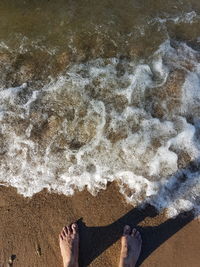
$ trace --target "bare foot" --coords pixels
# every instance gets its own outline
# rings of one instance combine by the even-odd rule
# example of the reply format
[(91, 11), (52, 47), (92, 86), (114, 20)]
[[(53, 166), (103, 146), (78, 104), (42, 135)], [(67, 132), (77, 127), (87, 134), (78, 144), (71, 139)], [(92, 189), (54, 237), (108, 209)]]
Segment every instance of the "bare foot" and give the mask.
[(65, 226), (59, 236), (59, 240), (62, 258), (63, 258), (63, 263), (64, 267), (78, 267), (78, 263), (79, 245), (79, 238), (78, 227), (76, 223), (71, 224), (73, 225)]
[(134, 228), (131, 232), (131, 230), (130, 226), (126, 225), (124, 228), (123, 237), (122, 235), (121, 242), (121, 251), (119, 267), (135, 267), (137, 261), (139, 257), (141, 250), (142, 241), (140, 233)]

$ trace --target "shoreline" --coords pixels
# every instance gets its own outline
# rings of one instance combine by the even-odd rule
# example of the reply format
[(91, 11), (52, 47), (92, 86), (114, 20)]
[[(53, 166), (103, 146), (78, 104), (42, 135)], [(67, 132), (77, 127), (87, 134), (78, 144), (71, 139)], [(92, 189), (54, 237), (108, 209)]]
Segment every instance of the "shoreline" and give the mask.
[(199, 253), (200, 243), (200, 225), (198, 220), (193, 220), (193, 216), (188, 213), (182, 214), (174, 219), (168, 219), (162, 214), (157, 215), (153, 209), (149, 207), (144, 210), (138, 210), (125, 203), (123, 196), (119, 193), (116, 185), (112, 182), (106, 190), (102, 191), (94, 198), (88, 191), (78, 192), (70, 197), (53, 193), (49, 193), (44, 190), (30, 198), (25, 198), (17, 193), (15, 188), (0, 186), (0, 207), (1, 221), (0, 232), (1, 238), (0, 245), (1, 249), (0, 256), (0, 266), (7, 266), (10, 257), (12, 256), (13, 260), (13, 266), (19, 267), (36, 266), (62, 266), (62, 262), (58, 245), (58, 235), (63, 226), (77, 220), (79, 225), (81, 239), (80, 250), (80, 266), (117, 266), (120, 249), (120, 238), (123, 226), (127, 223), (138, 228), (140, 230), (143, 240), (143, 245), (142, 254), (140, 258), (140, 266), (148, 267), (149, 266), (173, 267), (178, 266), (184, 267), (188, 266), (195, 267), (199, 266), (200, 257)]

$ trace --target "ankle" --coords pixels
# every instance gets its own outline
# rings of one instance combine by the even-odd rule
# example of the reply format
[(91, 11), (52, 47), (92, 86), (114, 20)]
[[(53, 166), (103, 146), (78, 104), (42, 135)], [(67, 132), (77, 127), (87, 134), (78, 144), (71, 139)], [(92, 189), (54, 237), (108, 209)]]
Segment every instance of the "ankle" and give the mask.
[(131, 261), (127, 260), (127, 257), (125, 257), (121, 256), (120, 259), (119, 267), (135, 267), (136, 266), (136, 262), (135, 261), (129, 262)]
[(62, 265), (65, 267), (78, 267), (78, 263), (74, 263), (70, 261), (68, 262), (66, 262)]
[(66, 262), (62, 265), (65, 267), (73, 267), (73, 264), (69, 261), (70, 262)]

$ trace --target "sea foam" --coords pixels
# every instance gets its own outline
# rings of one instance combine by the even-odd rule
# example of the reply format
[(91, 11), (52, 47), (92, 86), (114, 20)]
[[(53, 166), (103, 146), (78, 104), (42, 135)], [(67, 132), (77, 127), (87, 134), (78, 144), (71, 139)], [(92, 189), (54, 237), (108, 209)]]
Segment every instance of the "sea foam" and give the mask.
[(10, 185), (16, 187), (19, 193), (29, 197), (45, 188), (52, 191), (69, 195), (73, 195), (76, 189), (81, 190), (85, 188), (95, 195), (101, 190), (106, 188), (108, 182), (117, 181), (120, 192), (125, 196), (126, 200), (134, 205), (153, 204), (158, 210), (167, 209), (168, 216), (176, 216), (179, 212), (194, 209), (198, 214), (199, 210), (200, 192), (200, 171), (199, 167), (200, 151), (200, 72), (199, 53), (182, 42), (173, 46), (166, 40), (149, 59), (136, 62), (117, 58), (91, 60), (87, 63), (75, 64), (68, 69), (65, 74), (52, 81), (40, 89), (29, 88), (28, 84), (13, 88), (0, 88), (0, 116), (1, 124), (0, 133), (1, 137), (0, 150), (1, 159), (0, 180), (2, 185)]

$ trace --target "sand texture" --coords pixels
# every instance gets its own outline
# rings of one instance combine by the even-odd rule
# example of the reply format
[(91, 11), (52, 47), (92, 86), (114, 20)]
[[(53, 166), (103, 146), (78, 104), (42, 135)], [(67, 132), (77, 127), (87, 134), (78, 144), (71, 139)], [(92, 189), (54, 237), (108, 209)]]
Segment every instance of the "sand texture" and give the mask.
[[(77, 220), (79, 225), (81, 239), (80, 250), (80, 266), (117, 266), (119, 257), (120, 247), (120, 238), (123, 226), (127, 223), (140, 229), (143, 240), (143, 244), (142, 253), (139, 262), (140, 266), (177, 267), (199, 267), (200, 257), (199, 249), (200, 247), (200, 225), (198, 220), (190, 213), (180, 215), (175, 219), (166, 219), (164, 214), (156, 214), (153, 208), (149, 207), (142, 211), (135, 209), (131, 206), (126, 204), (123, 198), (119, 193), (115, 184), (110, 184), (106, 190), (99, 193), (95, 198), (85, 191), (76, 193), (73, 197), (68, 197), (44, 191), (35, 195), (31, 199), (23, 197), (17, 194), (16, 190), (12, 188), (0, 187), (0, 216), (1, 220), (0, 227), (0, 266), (33, 267), (49, 267), (62, 266), (62, 262), (58, 244), (58, 236), (59, 232), (63, 226)], [(8, 264), (11, 257), (14, 265)]]

